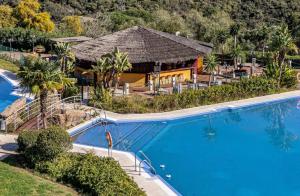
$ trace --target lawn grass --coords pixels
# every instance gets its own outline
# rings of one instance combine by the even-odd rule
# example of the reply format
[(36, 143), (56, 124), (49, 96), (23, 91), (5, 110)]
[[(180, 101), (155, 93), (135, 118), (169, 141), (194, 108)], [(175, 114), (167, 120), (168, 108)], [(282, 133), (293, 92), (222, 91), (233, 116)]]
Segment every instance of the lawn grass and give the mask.
[(78, 195), (77, 192), (70, 188), (53, 182), (34, 175), (27, 171), (23, 169), (11, 166), (3, 162), (0, 162), (0, 195), (3, 196), (20, 195), (24, 196), (29, 195), (38, 195), (51, 196), (53, 195), (58, 196), (67, 195), (71, 196), (74, 195)]
[(14, 73), (17, 73), (19, 69), (20, 68), (16, 65), (10, 62), (3, 59), (0, 59), (0, 69), (2, 69), (10, 71)]

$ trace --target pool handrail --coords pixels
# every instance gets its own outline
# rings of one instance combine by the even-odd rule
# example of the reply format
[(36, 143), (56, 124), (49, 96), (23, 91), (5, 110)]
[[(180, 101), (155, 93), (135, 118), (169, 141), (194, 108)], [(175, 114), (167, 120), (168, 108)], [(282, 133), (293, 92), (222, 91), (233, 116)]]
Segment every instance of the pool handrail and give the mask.
[(143, 160), (140, 161), (139, 166), (139, 173), (141, 176), (141, 165), (142, 163), (146, 163), (154, 173), (152, 171), (151, 174), (152, 172), (155, 176), (156, 175), (156, 171), (154, 167), (152, 165), (151, 161), (147, 155), (141, 150), (137, 152), (134, 155), (134, 167), (136, 172), (137, 170), (137, 165), (136, 163), (137, 159), (138, 155), (137, 157), (138, 154), (142, 155), (143, 159)]
[(152, 174), (156, 175), (157, 174), (155, 168), (150, 164), (152, 163), (150, 163), (145, 159), (143, 160), (139, 163), (139, 175), (141, 175), (141, 169), (142, 163), (143, 163), (147, 164), (150, 168), (152, 170), (150, 170)]

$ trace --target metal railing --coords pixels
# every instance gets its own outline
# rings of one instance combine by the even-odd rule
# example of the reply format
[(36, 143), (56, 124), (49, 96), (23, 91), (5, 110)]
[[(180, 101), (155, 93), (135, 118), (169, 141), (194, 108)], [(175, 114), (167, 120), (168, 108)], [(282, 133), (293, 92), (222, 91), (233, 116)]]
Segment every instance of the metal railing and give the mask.
[[(82, 100), (81, 96), (74, 96), (63, 99), (61, 99), (53, 103), (47, 107), (46, 112), (46, 117), (54, 117), (52, 116), (58, 114), (63, 110), (64, 110), (69, 107), (73, 107), (73, 109), (79, 108), (82, 104)], [(37, 117), (37, 122), (36, 122), (38, 130), (43, 127), (42, 119), (42, 115), (40, 112)], [(77, 105), (78, 107), (78, 108), (76, 107)]]
[(147, 155), (146, 157), (146, 154), (142, 151), (141, 150), (135, 153), (135, 171), (137, 171), (137, 158), (139, 153), (141, 155), (143, 159), (139, 162), (139, 175), (141, 175), (141, 171), (142, 163), (146, 163), (150, 168), (151, 169), (150, 171), (155, 175), (156, 175), (156, 171), (154, 167), (152, 165), (151, 161)]
[(151, 173), (154, 173), (152, 174), (156, 175), (156, 171), (152, 165), (150, 164), (152, 163), (150, 163), (145, 159), (143, 160), (139, 163), (139, 175), (141, 175), (141, 171), (142, 163), (145, 163), (150, 167), (151, 171), (150, 169)]
[[(14, 131), (18, 129), (21, 126), (32, 119), (39, 116), (40, 114), (41, 105), (40, 103), (40, 99), (38, 98), (28, 103), (5, 118), (6, 126), (6, 131)], [(59, 94), (55, 94), (53, 95), (49, 95), (46, 102), (46, 107), (48, 110), (49, 106), (50, 106), (59, 101), (60, 101), (61, 97)]]

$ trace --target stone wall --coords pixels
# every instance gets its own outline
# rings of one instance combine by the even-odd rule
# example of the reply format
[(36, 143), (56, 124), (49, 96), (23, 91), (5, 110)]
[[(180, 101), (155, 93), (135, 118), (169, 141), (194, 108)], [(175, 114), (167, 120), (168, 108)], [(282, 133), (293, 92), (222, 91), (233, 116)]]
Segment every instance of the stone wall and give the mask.
[(9, 106), (2, 112), (0, 114), (1, 117), (5, 118), (9, 116), (21, 108), (23, 108), (26, 104), (26, 98), (20, 98), (18, 99)]

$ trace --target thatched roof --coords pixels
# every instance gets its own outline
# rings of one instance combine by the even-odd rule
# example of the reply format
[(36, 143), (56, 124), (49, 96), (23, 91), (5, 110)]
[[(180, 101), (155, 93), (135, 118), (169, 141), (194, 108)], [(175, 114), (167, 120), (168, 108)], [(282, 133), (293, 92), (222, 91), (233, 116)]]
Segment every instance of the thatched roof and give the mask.
[(58, 38), (54, 38), (50, 39), (51, 41), (63, 43), (78, 43), (87, 41), (92, 40), (92, 38), (83, 36), (79, 36), (75, 37), (70, 37)]
[(94, 62), (105, 54), (112, 52), (116, 46), (121, 52), (126, 52), (131, 63), (161, 62), (164, 63), (174, 63), (194, 59), (198, 56), (210, 53), (212, 49), (212, 44), (201, 42), (167, 33), (162, 32), (142, 27), (133, 27), (118, 32), (84, 42), (72, 47), (75, 54), (78, 59)]

